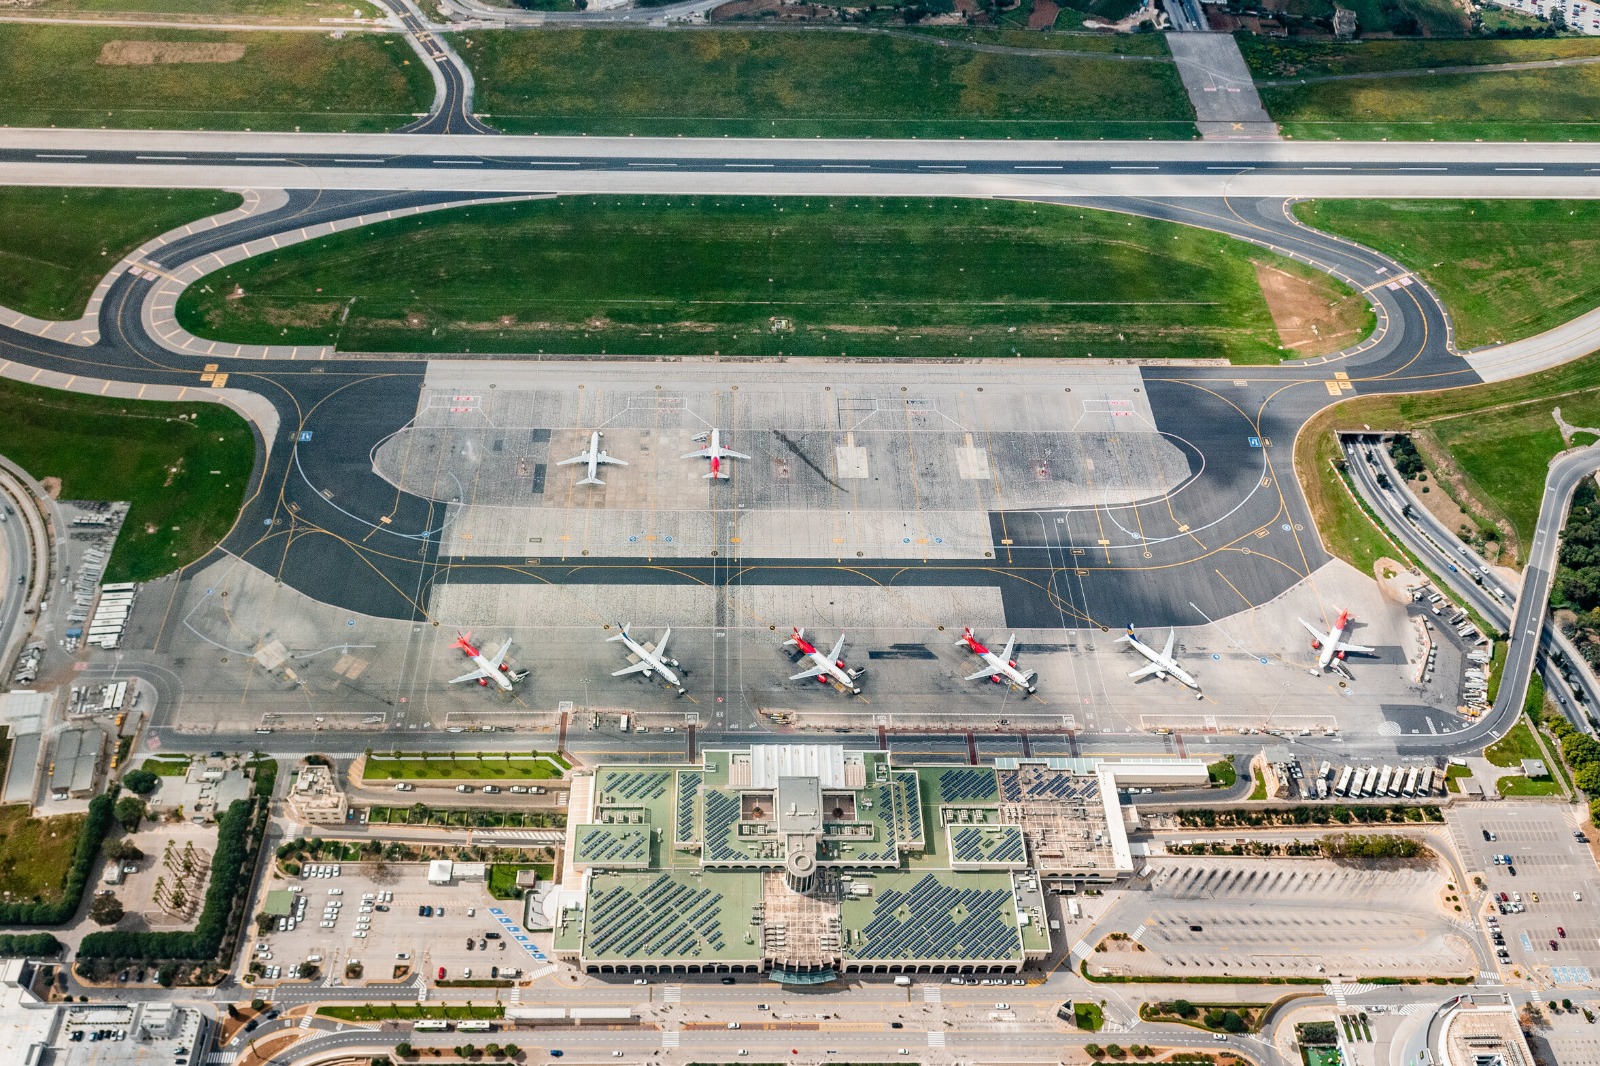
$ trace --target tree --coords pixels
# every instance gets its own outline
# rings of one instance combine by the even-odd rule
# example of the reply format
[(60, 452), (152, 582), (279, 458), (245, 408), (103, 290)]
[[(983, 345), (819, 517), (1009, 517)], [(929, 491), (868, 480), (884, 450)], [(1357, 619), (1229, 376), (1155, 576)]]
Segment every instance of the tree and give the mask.
[(250, 1008), (255, 1011), (262, 1011), (267, 1005), (265, 1000), (261, 998), (253, 998), (250, 1003)]
[(408, 1042), (403, 1041), (394, 1046), (395, 1053), (403, 1058), (407, 1058), (412, 1057), (415, 1053), (413, 1046)]
[(1097, 1059), (1102, 1057), (1105, 1053), (1105, 1049), (1096, 1043), (1089, 1043), (1084, 1046), (1084, 1051), (1092, 1057)]
[(116, 896), (109, 894), (104, 894), (96, 897), (90, 907), (89, 916), (96, 924), (107, 926), (114, 925), (124, 917), (124, 907)]
[(1573, 1009), (1572, 1001), (1568, 998), (1564, 998), (1561, 1002), (1562, 1010), (1569, 1012)]
[(502, 1055), (509, 1059), (517, 1059), (521, 1053), (521, 1049), (516, 1044), (508, 1043), (501, 1048)]
[(1127, 1053), (1125, 1049), (1117, 1044), (1106, 1045), (1105, 1051), (1107, 1055), (1114, 1059), (1121, 1059), (1125, 1057)]
[(131, 795), (122, 797), (116, 800), (114, 808), (114, 816), (126, 831), (131, 833), (137, 831), (147, 812), (145, 804), (142, 799)]
[(1195, 1017), (1198, 1013), (1198, 1009), (1191, 1002), (1184, 999), (1180, 999), (1173, 1002), (1171, 1010), (1181, 1018), (1190, 1019)]
[(130, 840), (122, 839), (104, 844), (104, 853), (108, 858), (119, 861), (138, 861), (145, 858), (144, 852)]
[(135, 769), (125, 774), (122, 780), (123, 787), (141, 796), (147, 796), (154, 792), (159, 784), (159, 776), (145, 769)]

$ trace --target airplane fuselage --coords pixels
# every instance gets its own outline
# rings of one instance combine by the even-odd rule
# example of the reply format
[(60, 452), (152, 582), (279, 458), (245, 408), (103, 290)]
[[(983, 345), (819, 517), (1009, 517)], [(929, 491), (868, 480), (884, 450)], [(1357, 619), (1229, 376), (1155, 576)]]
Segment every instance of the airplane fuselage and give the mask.
[(512, 692), (513, 686), (508, 670), (503, 664), (498, 668), (475, 646), (462, 639), (457, 645), (477, 668), (485, 673), (485, 677), (478, 679), (478, 684), (483, 687), (488, 687), (491, 680), (503, 690)]
[(968, 628), (960, 641), (984, 661), (986, 665), (995, 671), (990, 680), (997, 684), (1009, 683), (1030, 693), (1036, 691), (1032, 682), (1033, 673), (1020, 671), (1015, 661), (1006, 659), (992, 651), (975, 638)]
[(821, 671), (817, 676), (818, 683), (825, 684), (835, 682), (851, 693), (859, 693), (860, 689), (855, 678), (850, 673), (842, 660), (833, 660), (795, 631), (790, 639), (806, 658), (810, 660), (815, 668)]

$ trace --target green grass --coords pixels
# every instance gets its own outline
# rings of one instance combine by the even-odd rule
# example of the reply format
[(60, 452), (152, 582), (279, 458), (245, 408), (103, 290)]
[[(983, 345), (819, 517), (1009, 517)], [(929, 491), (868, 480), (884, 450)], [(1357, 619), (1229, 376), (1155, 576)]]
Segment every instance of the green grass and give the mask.
[[(1261, 86), (1263, 104), (1290, 137), (1310, 139), (1483, 140), (1600, 140), (1600, 124), (1589, 105), (1600, 88), (1600, 66), (1514, 72), (1449, 74), (1391, 79), (1366, 79), (1301, 86)], [(1600, 42), (1591, 37), (1533, 40), (1380, 40), (1341, 42), (1303, 42), (1241, 37), (1241, 48), (1258, 80), (1511, 63), (1600, 55)], [(1375, 29), (1363, 13), (1363, 29)]]
[(66, 393), (0, 379), (0, 451), (37, 478), (61, 477), (63, 499), (126, 501), (133, 504), (105, 573), (105, 581), (145, 581), (166, 574), (205, 555), (225, 536), (237, 519), (254, 461), (254, 437), (245, 419), (226, 407), (205, 402), (161, 403)]
[(1267, 788), (1264, 776), (1258, 775), (1254, 780), (1254, 784), (1248, 799), (1252, 801), (1264, 801), (1267, 797)]
[[(910, 32), (936, 38), (1034, 50), (1043, 49), (1125, 55), (1169, 57), (1170, 51), (1163, 36), (1159, 33), (1125, 34), (1094, 32), (1069, 33), (1065, 32), (1041, 33), (1012, 28), (939, 26), (935, 27), (913, 27)], [(1071, 9), (1063, 7), (1063, 13)]]
[(1551, 778), (1533, 779), (1518, 775), (1510, 775), (1499, 778), (1496, 783), (1496, 789), (1502, 796), (1544, 796), (1559, 795), (1563, 792), (1560, 783)]
[(1468, 348), (1514, 340), (1536, 334), (1600, 306), (1600, 203), (1584, 200), (1318, 200), (1299, 204), (1295, 210), (1302, 221), (1382, 251), (1422, 275), (1452, 313), (1458, 347)]
[(329, 18), (350, 18), (355, 11), (363, 18), (374, 18), (379, 12), (366, 0), (36, 0), (25, 9), (30, 15), (63, 12), (109, 14), (137, 13), (142, 14), (198, 16), (219, 20), (240, 18), (286, 20), (307, 23)]
[(497, 127), (512, 133), (627, 135), (1068, 138), (1123, 137), (1192, 138), (1195, 118), (1174, 64), (984, 53), (886, 35), (776, 31), (681, 32), (603, 29), (461, 34), (456, 40), (478, 83), (476, 106)]
[[(342, 40), (307, 32), (220, 32), (55, 25), (8, 25), (0, 40), (0, 124), (21, 126), (338, 131), (379, 131), (402, 125), (431, 105), (432, 79), (402, 36), (355, 33)], [(244, 45), (244, 55), (236, 61), (109, 65), (97, 62), (105, 46), (116, 41)]]
[(191, 764), (191, 756), (152, 756), (144, 760), (139, 768), (160, 776), (181, 777), (186, 774)]
[(1600, 55), (1600, 39), (1579, 37), (1526, 40), (1470, 39), (1447, 40), (1429, 39), (1357, 40), (1345, 42), (1317, 41), (1298, 38), (1274, 39), (1241, 34), (1238, 40), (1248, 66), (1257, 79), (1277, 79), (1436, 68), (1446, 66), (1494, 65)]
[(1502, 738), (1485, 749), (1484, 756), (1492, 765), (1504, 768), (1520, 766), (1522, 759), (1541, 759), (1545, 757), (1534, 736), (1526, 719), (1519, 719), (1518, 723)]
[(554, 870), (553, 863), (497, 863), (490, 866), (488, 884), (489, 892), (494, 898), (504, 900), (513, 900), (521, 898), (523, 890), (516, 885), (516, 878), (519, 871), (527, 869), (533, 869), (544, 883), (552, 879)]
[(1498, 383), (1403, 396), (1362, 397), (1340, 404), (1309, 421), (1296, 442), (1296, 467), (1329, 551), (1358, 566), (1357, 543), (1346, 538), (1362, 517), (1323, 460), (1337, 453), (1333, 430), (1359, 430), (1364, 426), (1439, 434), (1442, 446), (1446, 440), (1466, 446), (1456, 458), (1465, 478), (1467, 490), (1486, 513), (1506, 518), (1516, 534), (1520, 552), (1531, 542), (1548, 463), (1562, 446), (1549, 412), (1557, 405), (1574, 425), (1600, 425), (1600, 356), (1591, 355), (1555, 369)]
[(1491, 659), (1487, 669), (1488, 682), (1486, 693), (1488, 702), (1492, 705), (1497, 698), (1499, 688), (1504, 675), (1504, 666), (1508, 656), (1509, 644), (1507, 640), (1494, 640), (1491, 647)]
[(178, 320), (198, 335), (240, 341), (335, 345), (345, 351), (571, 352), (752, 355), (1220, 357), (1243, 363), (1274, 363), (1282, 354), (1252, 263), (1286, 261), (1217, 234), (1176, 224), (1072, 208), (972, 200), (575, 197), (440, 211), (312, 241), (230, 266), (194, 284), (178, 302)]
[(509, 761), (497, 753), (477, 758), (469, 752), (452, 759), (442, 755), (436, 758), (407, 757), (398, 760), (382, 755), (370, 755), (363, 767), (362, 780), (464, 780), (513, 781), (558, 779), (562, 776), (562, 768), (549, 756), (513, 756)]
[(242, 202), (238, 194), (218, 191), (23, 187), (0, 187), (0, 305), (41, 319), (66, 320), (80, 317), (97, 283), (121, 258), (149, 239), (203, 217), (234, 209)]
[(1227, 789), (1231, 787), (1237, 782), (1237, 774), (1230, 757), (1208, 765), (1208, 776), (1211, 786)]
[(345, 1021), (366, 1022), (393, 1020), (405, 1020), (410, 1021), (430, 1019), (461, 1020), (492, 1020), (504, 1017), (504, 1006), (491, 1006), (403, 1005), (391, 1004), (368, 1004), (360, 1006), (318, 1006), (316, 1013), (322, 1016)]
[(1097, 1032), (1104, 1026), (1104, 1017), (1102, 1008), (1096, 1003), (1075, 1002), (1073, 1007), (1074, 1023), (1079, 1030), (1090, 1032)]
[(30, 817), (30, 807), (26, 804), (0, 807), (0, 898), (9, 901), (30, 900), (52, 902), (60, 898), (71, 865), (77, 838), (87, 817), (82, 814), (59, 815), (41, 819)]

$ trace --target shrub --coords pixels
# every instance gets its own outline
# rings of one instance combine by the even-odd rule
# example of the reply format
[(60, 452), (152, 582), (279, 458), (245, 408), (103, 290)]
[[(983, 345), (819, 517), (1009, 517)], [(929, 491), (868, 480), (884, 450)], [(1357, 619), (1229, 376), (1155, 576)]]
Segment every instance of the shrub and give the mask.
[(59, 954), (64, 946), (52, 934), (39, 932), (28, 934), (0, 934), (0, 957), (51, 957)]
[(128, 833), (136, 832), (146, 815), (147, 811), (144, 801), (136, 796), (129, 795), (120, 798), (115, 801), (114, 810), (115, 818)]
[(141, 796), (147, 796), (154, 792), (159, 783), (159, 779), (157, 775), (145, 769), (136, 769), (126, 773), (122, 779), (123, 787)]

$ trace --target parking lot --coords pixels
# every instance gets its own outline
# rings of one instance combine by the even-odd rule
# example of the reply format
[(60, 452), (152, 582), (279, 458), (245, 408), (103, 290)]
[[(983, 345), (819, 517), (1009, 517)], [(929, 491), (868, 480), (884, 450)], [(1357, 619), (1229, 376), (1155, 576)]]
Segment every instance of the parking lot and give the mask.
[(257, 935), (251, 960), (269, 968), (265, 983), (291, 979), (291, 968), (310, 959), (335, 982), (345, 983), (346, 965), (355, 960), (363, 964), (362, 981), (387, 981), (420, 973), (431, 985), (443, 967), (446, 980), (489, 979), (509, 969), (524, 978), (532, 967), (542, 966), (549, 945), (520, 940), (521, 903), (492, 899), (484, 882), (429, 884), (425, 866), (390, 866), (375, 879), (362, 864), (307, 864), (299, 877), (275, 877), (271, 888), (288, 888), (295, 898), (294, 927)]
[[(1591, 972), (1600, 972), (1600, 918), (1596, 914), (1596, 900), (1600, 898), (1600, 875), (1587, 843), (1576, 838), (1576, 809), (1559, 803), (1496, 803), (1456, 805), (1447, 818), (1468, 869), (1483, 878), (1497, 906), (1486, 901), (1480, 918), (1495, 917), (1505, 942), (1502, 966), (1519, 967), (1561, 988), (1589, 984)], [(1511, 856), (1511, 865), (1494, 863), (1495, 855)], [(1509, 898), (1499, 903), (1502, 892)]]
[(1114, 927), (1129, 939), (1107, 942), (1107, 951), (1090, 954), (1088, 963), (1095, 972), (1209, 976), (1232, 975), (1384, 977), (1474, 974), (1477, 966), (1472, 946), (1439, 908), (1446, 879), (1441, 868), (1358, 869), (1318, 860), (1173, 859), (1150, 863), (1155, 870), (1148, 892), (1127, 893), (1112, 914)]

